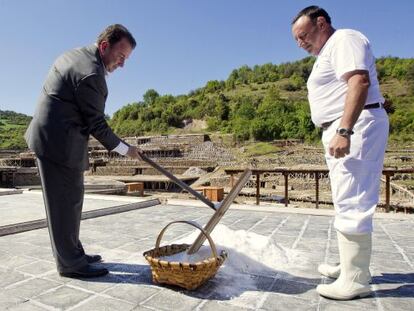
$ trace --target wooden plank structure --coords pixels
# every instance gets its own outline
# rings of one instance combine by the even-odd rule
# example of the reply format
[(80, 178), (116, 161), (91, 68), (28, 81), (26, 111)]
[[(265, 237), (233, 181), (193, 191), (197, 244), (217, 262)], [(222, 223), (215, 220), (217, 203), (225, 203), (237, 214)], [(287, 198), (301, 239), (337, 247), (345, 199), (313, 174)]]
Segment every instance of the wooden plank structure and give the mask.
[(15, 175), (17, 171), (17, 168), (15, 167), (0, 167), (0, 186), (7, 187), (13, 187), (15, 178)]
[(215, 202), (219, 202), (223, 200), (224, 196), (224, 189), (223, 187), (205, 186), (203, 187), (198, 187), (194, 189), (200, 191), (201, 191), (203, 195), (209, 199), (210, 200)]
[(127, 185), (127, 189), (128, 193), (139, 192), (139, 195), (142, 196), (144, 195), (144, 183), (142, 182), (133, 182), (125, 184)]
[[(260, 175), (266, 173), (281, 173), (284, 177), (284, 201), (286, 207), (289, 203), (288, 182), (289, 174), (299, 173), (303, 174), (307, 174), (315, 176), (315, 185), (316, 209), (319, 205), (319, 180), (321, 176), (329, 173), (329, 169), (300, 169), (278, 168), (273, 169), (252, 169), (252, 174), (256, 176), (256, 204), (259, 205), (260, 203)], [(390, 210), (390, 191), (391, 187), (390, 178), (396, 174), (414, 174), (414, 168), (395, 169), (393, 168), (383, 168), (382, 174), (386, 176), (385, 189), (385, 208), (388, 213)], [(242, 169), (238, 169), (230, 168), (225, 170), (226, 174), (230, 174), (230, 186), (233, 187), (234, 179), (234, 175), (244, 171)]]

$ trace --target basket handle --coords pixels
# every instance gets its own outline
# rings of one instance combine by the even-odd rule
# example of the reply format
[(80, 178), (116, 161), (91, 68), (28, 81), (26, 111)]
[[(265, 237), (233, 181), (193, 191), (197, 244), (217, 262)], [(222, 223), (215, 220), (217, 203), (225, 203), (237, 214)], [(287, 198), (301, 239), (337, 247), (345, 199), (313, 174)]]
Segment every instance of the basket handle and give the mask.
[(171, 222), (165, 226), (159, 234), (158, 238), (157, 239), (155, 247), (155, 251), (158, 252), (159, 250), (159, 246), (164, 233), (167, 228), (171, 225), (175, 223), (184, 223), (192, 226), (200, 230), (208, 240), (213, 254), (214, 258), (217, 258), (217, 250), (215, 245), (212, 239), (208, 233), (197, 223), (193, 221), (180, 220)]

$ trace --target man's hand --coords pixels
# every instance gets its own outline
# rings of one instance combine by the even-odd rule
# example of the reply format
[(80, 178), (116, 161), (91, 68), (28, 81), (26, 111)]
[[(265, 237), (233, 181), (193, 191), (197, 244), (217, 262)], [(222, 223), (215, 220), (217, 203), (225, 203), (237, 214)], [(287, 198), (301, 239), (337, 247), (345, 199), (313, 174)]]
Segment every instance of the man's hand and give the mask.
[(335, 157), (336, 158), (340, 158), (344, 157), (348, 154), (350, 153), (350, 136), (346, 137), (336, 134), (332, 139), (330, 142), (329, 147), (329, 153), (330, 155)]
[(131, 147), (130, 145), (128, 151), (126, 155), (129, 157), (134, 158), (141, 160), (143, 159), (141, 158), (140, 154), (142, 151), (142, 150), (136, 147), (131, 145)]

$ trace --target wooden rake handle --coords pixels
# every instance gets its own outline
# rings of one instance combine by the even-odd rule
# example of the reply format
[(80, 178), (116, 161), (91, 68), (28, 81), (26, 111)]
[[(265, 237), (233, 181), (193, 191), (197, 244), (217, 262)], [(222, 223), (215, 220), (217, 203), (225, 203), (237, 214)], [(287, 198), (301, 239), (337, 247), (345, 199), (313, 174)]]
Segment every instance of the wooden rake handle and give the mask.
[[(205, 226), (204, 230), (210, 234), (229, 208), (232, 203), (244, 186), (249, 179), (252, 173), (250, 169), (246, 169), (241, 176), (234, 187), (233, 187), (229, 193), (220, 204), (216, 211)], [(195, 241), (188, 250), (186, 253), (190, 255), (198, 251), (201, 246), (205, 240), (205, 235), (200, 234)]]

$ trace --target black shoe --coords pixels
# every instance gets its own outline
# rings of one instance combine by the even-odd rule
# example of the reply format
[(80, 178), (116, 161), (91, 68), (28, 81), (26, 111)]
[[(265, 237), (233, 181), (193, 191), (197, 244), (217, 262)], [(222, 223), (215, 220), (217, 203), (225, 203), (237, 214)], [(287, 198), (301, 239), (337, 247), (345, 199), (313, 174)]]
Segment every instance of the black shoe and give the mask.
[(83, 267), (73, 271), (67, 272), (59, 272), (60, 276), (72, 278), (91, 278), (103, 276), (109, 273), (109, 271), (105, 268), (96, 268), (90, 265), (87, 265)]
[(98, 262), (102, 261), (102, 257), (99, 255), (89, 255), (85, 254), (86, 259), (89, 264)]

